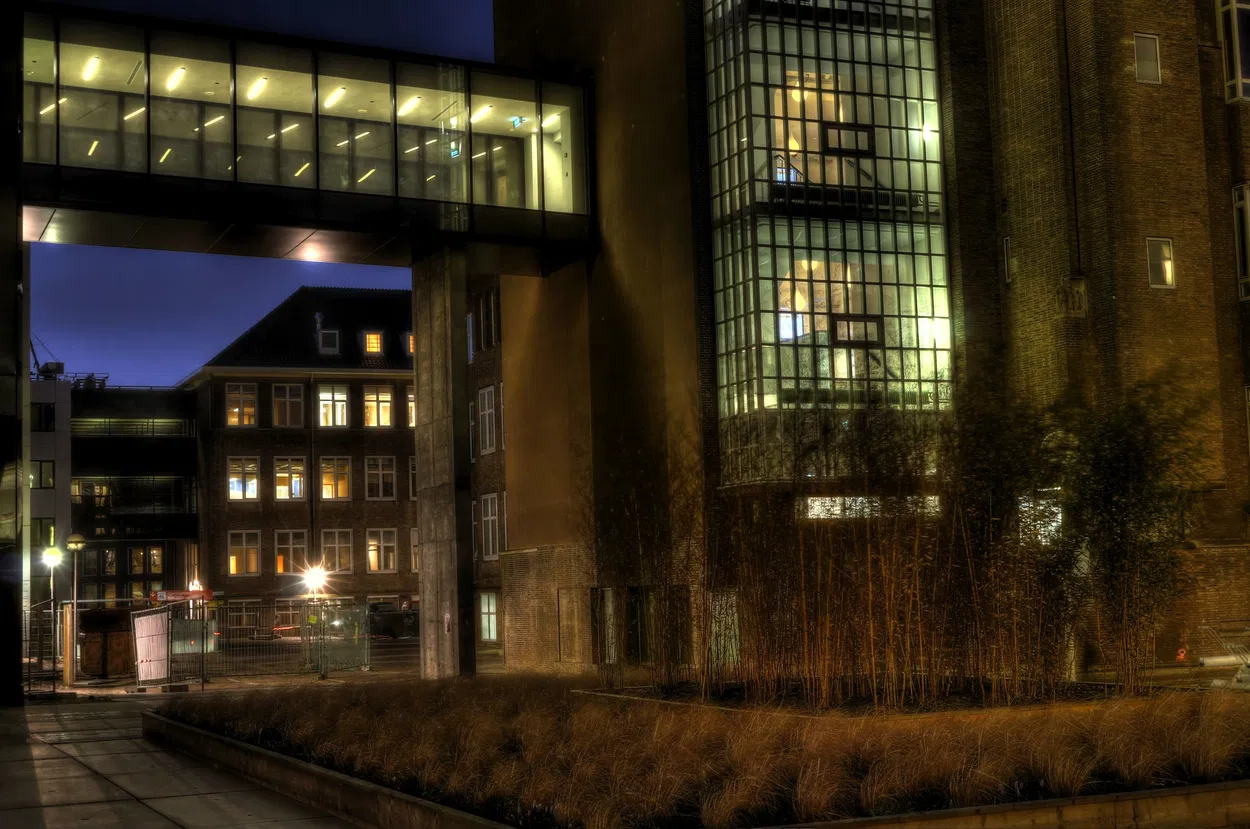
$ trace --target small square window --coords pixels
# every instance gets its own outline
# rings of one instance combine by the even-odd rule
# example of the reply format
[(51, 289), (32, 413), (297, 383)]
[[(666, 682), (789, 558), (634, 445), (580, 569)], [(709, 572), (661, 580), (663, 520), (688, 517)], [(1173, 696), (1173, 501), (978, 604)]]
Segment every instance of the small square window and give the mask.
[(321, 330), (318, 334), (318, 345), (320, 353), (324, 355), (338, 355), (340, 350), (339, 341), (339, 332), (336, 330)]
[(364, 335), (364, 342), (365, 352), (369, 354), (381, 354), (383, 351), (383, 335), (379, 332), (366, 332)]
[(1175, 278), (1173, 254), (1173, 243), (1171, 239), (1163, 238), (1150, 238), (1148, 242), (1148, 258), (1149, 282), (1152, 287), (1167, 288), (1175, 288)]
[(1153, 35), (1135, 34), (1135, 50), (1136, 78), (1140, 83), (1161, 84), (1161, 68), (1159, 38)]

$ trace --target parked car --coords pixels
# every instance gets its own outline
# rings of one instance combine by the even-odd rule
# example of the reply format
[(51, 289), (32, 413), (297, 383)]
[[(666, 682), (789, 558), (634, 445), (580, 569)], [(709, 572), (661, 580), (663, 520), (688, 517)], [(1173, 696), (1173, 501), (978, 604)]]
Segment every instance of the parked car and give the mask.
[(383, 636), (395, 639), (417, 636), (419, 630), (418, 616), (416, 611), (397, 609), (393, 602), (371, 602), (368, 609), (368, 631), (370, 636)]

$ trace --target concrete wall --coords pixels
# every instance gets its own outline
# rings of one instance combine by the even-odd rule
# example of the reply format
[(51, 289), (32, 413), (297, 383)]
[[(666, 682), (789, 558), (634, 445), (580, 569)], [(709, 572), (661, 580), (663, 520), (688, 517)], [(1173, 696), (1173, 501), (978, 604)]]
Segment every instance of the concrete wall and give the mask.
[[(71, 457), (71, 386), (65, 380), (31, 380), (30, 385), (30, 404), (51, 404), (54, 408), (54, 431), (30, 431), (26, 462), (54, 461), (54, 489), (29, 489), (29, 477), (22, 483), (26, 486), (24, 540), (25, 554), (30, 560), (30, 591), (32, 604), (49, 598), (48, 568), (39, 560), (42, 549), (29, 531), (35, 519), (52, 519), (54, 523), (55, 545), (70, 557), (64, 546), (65, 539), (78, 528), (72, 528), (70, 485), (72, 476)], [(72, 568), (68, 562), (55, 570), (57, 600), (70, 598), (72, 594)]]

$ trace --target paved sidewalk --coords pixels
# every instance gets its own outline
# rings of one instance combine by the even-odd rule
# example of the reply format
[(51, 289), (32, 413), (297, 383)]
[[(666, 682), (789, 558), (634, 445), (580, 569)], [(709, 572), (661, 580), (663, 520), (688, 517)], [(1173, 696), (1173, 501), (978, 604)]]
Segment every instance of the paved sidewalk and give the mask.
[(151, 703), (112, 700), (29, 705), (23, 709), (0, 709), (0, 827), (7, 829), (65, 829), (73, 826), (94, 829), (218, 829), (222, 827), (247, 827), (251, 829), (348, 829), (350, 824), (181, 754), (167, 751), (141, 738), (140, 713)]

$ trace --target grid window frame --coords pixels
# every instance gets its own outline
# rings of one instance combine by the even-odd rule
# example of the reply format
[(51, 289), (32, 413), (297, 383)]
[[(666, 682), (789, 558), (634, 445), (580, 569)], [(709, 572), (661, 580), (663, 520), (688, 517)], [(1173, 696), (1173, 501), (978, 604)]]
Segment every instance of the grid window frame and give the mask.
[(275, 529), (274, 534), (275, 553), (274, 558), (274, 575), (285, 577), (297, 577), (302, 575), (302, 570), (307, 568), (307, 529)]
[(350, 388), (347, 384), (339, 383), (322, 383), (317, 386), (318, 415), (317, 422), (319, 428), (328, 429), (350, 429)]
[(479, 617), (480, 639), (483, 643), (496, 644), (498, 640), (498, 595), (496, 591), (480, 591), (479, 596)]
[(478, 396), (478, 410), (479, 432), (478, 439), (480, 455), (492, 455), (496, 450), (495, 387), (491, 385), (479, 389)]
[[(274, 500), (284, 502), (302, 502), (307, 500), (308, 473), (306, 456), (274, 456), (273, 461), (274, 473)], [(282, 482), (285, 477), (287, 482), (285, 486)], [(293, 494), (297, 489), (299, 494)], [(289, 494), (283, 495), (284, 490)]]
[(369, 429), (390, 428), (394, 425), (393, 411), (394, 407), (394, 390), (392, 386), (383, 384), (370, 384), (363, 387), (363, 399), (364, 427)]
[(418, 496), (417, 463), (417, 456), (412, 454), (409, 458), (409, 478), (410, 500), (416, 500)]
[[(353, 531), (349, 529), (330, 528), (321, 530), (320, 539), (321, 560), (323, 569), (329, 574), (349, 574), (353, 572), (354, 564), (353, 560), (352, 537)], [(327, 549), (335, 551), (333, 562), (327, 558)], [(346, 561), (346, 568), (341, 566)], [(329, 538), (331, 543), (326, 544)]]
[(398, 532), (396, 528), (375, 528), (366, 530), (366, 574), (393, 574), (398, 572)]
[(317, 333), (317, 340), (318, 350), (321, 355), (328, 356), (336, 356), (340, 354), (341, 348), (341, 335), (339, 330), (335, 329), (319, 329)]
[(300, 384), (289, 384), (281, 383), (272, 385), (272, 403), (273, 427), (281, 429), (300, 429), (304, 427), (305, 415), (305, 405), (304, 386)]
[[(259, 502), (260, 498), (259, 482), (260, 476), (260, 459), (256, 456), (228, 456), (227, 461), (227, 501), (233, 503)], [(249, 483), (251, 487), (249, 496)]]
[(486, 493), (479, 498), (479, 505), (481, 532), (481, 549), (483, 561), (493, 561), (498, 560), (500, 552), (499, 493)]
[(416, 573), (420, 572), (421, 557), (420, 556), (420, 537), (419, 528), (414, 526), (410, 528), (410, 548), (411, 572)]
[[(320, 500), (331, 502), (347, 502), (352, 500), (352, 484), (351, 479), (352, 465), (350, 456), (342, 456), (328, 455), (320, 457), (318, 463)], [(330, 490), (334, 494), (326, 496), (326, 475), (332, 476)]]
[(230, 428), (256, 428), (258, 424), (258, 387), (256, 383), (225, 383), (225, 427)]
[(397, 496), (397, 473), (395, 456), (365, 456), (366, 490), (365, 501), (395, 501)]
[(261, 557), (261, 530), (230, 530), (227, 535), (227, 576), (231, 578), (245, 578), (258, 577), (262, 574)]
[(385, 337), (384, 332), (377, 330), (367, 330), (362, 333), (362, 348), (365, 354), (370, 355), (383, 355), (385, 352)]

